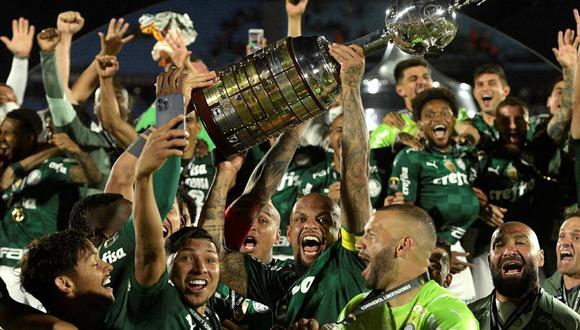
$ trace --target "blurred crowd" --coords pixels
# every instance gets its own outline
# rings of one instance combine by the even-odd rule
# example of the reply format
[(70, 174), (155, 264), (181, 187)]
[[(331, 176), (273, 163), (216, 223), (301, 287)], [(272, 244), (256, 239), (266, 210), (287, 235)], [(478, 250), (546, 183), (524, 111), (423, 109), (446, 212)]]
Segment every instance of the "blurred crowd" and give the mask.
[[(403, 99), (406, 108), (389, 113), (374, 131), (367, 130), (360, 88), (366, 64), (361, 46), (331, 43), (328, 54), (340, 65), (341, 92), (331, 109), (319, 117), (298, 124), (239, 155), (226, 159), (212, 142), (191, 103), (192, 90), (209, 87), (220, 77), (187, 49), (191, 34), (183, 26), (168, 24), (152, 32), (159, 41), (151, 53), (162, 69), (156, 81), (156, 99), (138, 121), (132, 122), (128, 91), (114, 79), (121, 64), (116, 57), (133, 38), (123, 18), (112, 18), (105, 33), (98, 33), (102, 49), (74, 82), (70, 82), (71, 42), (85, 22), (81, 12), (61, 12), (54, 27), (38, 31), (25, 17), (12, 20), (12, 35), (0, 38), (13, 55), (11, 72), (0, 90), (0, 329), (535, 329), (580, 329), (580, 215), (579, 211), (580, 153), (580, 13), (573, 11), (577, 27), (563, 29), (555, 38), (553, 52), (563, 72), (551, 85), (546, 114), (530, 116), (526, 101), (510, 96), (509, 78), (497, 63), (473, 67), (473, 97), (480, 110), (471, 118), (445, 86), (433, 87), (430, 64), (419, 56), (395, 64), (395, 93)], [(39, 45), (47, 109), (22, 108), (27, 84), (28, 60), (34, 41)], [(285, 0), (289, 37), (298, 37), (309, 0)], [(263, 41), (247, 46), (247, 55), (268, 45)], [(84, 112), (87, 102), (95, 103), (91, 114)]]

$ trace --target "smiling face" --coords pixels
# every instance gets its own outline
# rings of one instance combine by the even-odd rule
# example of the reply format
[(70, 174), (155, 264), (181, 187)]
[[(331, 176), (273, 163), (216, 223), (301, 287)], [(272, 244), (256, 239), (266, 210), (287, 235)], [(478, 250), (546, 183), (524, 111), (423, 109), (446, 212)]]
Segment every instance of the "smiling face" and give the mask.
[(543, 251), (539, 248), (539, 244), (537, 238), (531, 229), (522, 223), (510, 222), (501, 226), (492, 236), (490, 253), (489, 257), (493, 283), (498, 293), (509, 298), (519, 298), (525, 296), (533, 289), (539, 287), (539, 280), (538, 275), (539, 267), (543, 266), (544, 260)]
[(518, 154), (522, 146), (525, 141), (528, 128), (528, 123), (526, 117), (526, 111), (517, 105), (505, 105), (498, 109), (495, 120), (495, 124), (500, 136), (500, 142), (506, 151), (514, 154)]
[[(580, 217), (572, 217), (565, 221), (560, 228), (556, 249), (557, 263), (557, 270), (562, 274), (576, 278), (580, 277)], [(575, 253), (578, 249), (579, 254)]]
[(420, 65), (407, 68), (403, 71), (403, 75), (399, 81), (397, 81), (396, 90), (397, 94), (404, 99), (407, 109), (411, 109), (411, 103), (415, 96), (421, 92), (432, 87), (433, 82), (428, 68), (424, 66)]
[(431, 144), (439, 148), (445, 148), (449, 146), (454, 129), (455, 123), (455, 117), (451, 108), (445, 100), (434, 99), (426, 102), (421, 111), (420, 126), (425, 136)]
[(183, 296), (188, 303), (195, 308), (204, 308), (208, 300), (212, 297), (216, 290), (219, 282), (219, 262), (218, 253), (216, 247), (211, 241), (204, 239), (187, 239), (176, 255), (170, 275), (171, 280), (175, 287)]
[(34, 137), (32, 134), (28, 134), (21, 129), (21, 125), (19, 119), (9, 118), (5, 118), (0, 125), (0, 159), (10, 162), (17, 161), (23, 158), (29, 154), (34, 145)]
[(339, 229), (339, 216), (336, 204), (327, 197), (320, 194), (309, 194), (299, 199), (294, 206), (289, 225), (287, 228), (287, 236), (290, 242), (295, 260), (305, 266), (309, 266), (321, 255), (323, 251), (338, 239)]
[(504, 100), (509, 94), (510, 88), (506, 83), (502, 81), (499, 75), (495, 73), (484, 73), (475, 78), (473, 92), (474, 97), (479, 106), (481, 112), (485, 113), (493, 117), (495, 114), (496, 109), (500, 102)]
[(84, 251), (79, 258), (77, 264), (74, 269), (74, 273), (70, 276), (74, 284), (72, 293), (76, 297), (89, 297), (93, 300), (102, 298), (107, 301), (114, 301), (113, 289), (108, 286), (111, 284), (110, 275), (113, 267), (99, 258), (97, 250), (92, 245), (92, 249)]
[(547, 105), (549, 109), (551, 115), (555, 115), (560, 112), (561, 107), (562, 103), (562, 94), (564, 87), (564, 81), (560, 81), (555, 84), (547, 101)]
[(280, 217), (278, 211), (274, 208), (272, 204), (267, 204), (258, 214), (251, 229), (245, 239), (240, 250), (240, 252), (251, 254), (263, 263), (267, 263), (271, 262), (272, 256), (272, 251), (274, 244), (278, 242), (280, 238), (280, 231), (279, 227), (280, 221)]

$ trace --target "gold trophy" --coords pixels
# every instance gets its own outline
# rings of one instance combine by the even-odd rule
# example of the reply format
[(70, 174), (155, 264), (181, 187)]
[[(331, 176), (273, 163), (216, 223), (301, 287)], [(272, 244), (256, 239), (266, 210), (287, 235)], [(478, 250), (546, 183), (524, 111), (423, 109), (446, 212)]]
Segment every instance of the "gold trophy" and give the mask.
[[(329, 109), (341, 91), (339, 74), (340, 66), (328, 53), (329, 42), (323, 37), (286, 37), (218, 71), (216, 80), (212, 86), (192, 91), (192, 98), (187, 111), (196, 111), (220, 153), (228, 158), (264, 141), (269, 137), (314, 117)], [(439, 56), (456, 35), (457, 28), (455, 8), (482, 0), (393, 0), (386, 12), (385, 27), (348, 43), (361, 45), (366, 55), (384, 48), (390, 42), (394, 42), (399, 48), (407, 53), (429, 57)]]

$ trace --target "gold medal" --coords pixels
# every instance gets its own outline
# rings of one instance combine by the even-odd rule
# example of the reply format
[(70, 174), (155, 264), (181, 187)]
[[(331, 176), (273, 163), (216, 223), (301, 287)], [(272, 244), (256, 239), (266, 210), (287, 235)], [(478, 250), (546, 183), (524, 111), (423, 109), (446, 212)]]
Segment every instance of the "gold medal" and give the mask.
[(19, 223), (23, 221), (24, 219), (24, 213), (22, 208), (18, 207), (17, 207), (13, 209), (12, 213), (11, 213), (14, 220)]

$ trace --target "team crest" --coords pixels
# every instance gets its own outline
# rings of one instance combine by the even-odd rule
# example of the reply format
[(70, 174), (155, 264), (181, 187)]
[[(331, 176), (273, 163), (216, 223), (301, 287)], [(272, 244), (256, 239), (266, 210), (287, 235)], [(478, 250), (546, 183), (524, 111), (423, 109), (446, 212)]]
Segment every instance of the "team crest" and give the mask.
[(450, 160), (446, 160), (448, 159), (444, 160), (444, 165), (451, 173), (455, 173), (456, 172), (456, 168), (454, 163)]
[(42, 174), (41, 174), (40, 170), (36, 169), (32, 171), (31, 171), (26, 180), (27, 184), (31, 186), (34, 185), (38, 184), (40, 182)]
[(395, 192), (393, 191), (397, 191), (399, 184), (400, 181), (398, 177), (391, 177), (389, 180), (389, 190)]
[(402, 329), (405, 330), (415, 330), (415, 326), (412, 324), (408, 324)]
[(510, 163), (507, 168), (506, 171), (507, 175), (510, 179), (510, 180), (514, 182), (518, 180), (519, 179), (519, 175), (517, 169)]
[(119, 233), (117, 231), (111, 238), (107, 239), (104, 243), (104, 247), (107, 248), (108, 248), (113, 245), (118, 238), (119, 237)]

